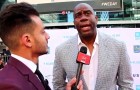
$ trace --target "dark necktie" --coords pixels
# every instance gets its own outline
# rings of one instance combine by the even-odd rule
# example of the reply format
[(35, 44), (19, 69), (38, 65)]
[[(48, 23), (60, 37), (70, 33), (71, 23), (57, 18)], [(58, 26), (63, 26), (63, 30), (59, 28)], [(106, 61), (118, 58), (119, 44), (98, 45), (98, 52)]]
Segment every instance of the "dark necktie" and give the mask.
[(48, 85), (48, 80), (46, 78), (44, 81), (44, 78), (40, 71), (37, 69), (36, 68), (35, 74), (39, 75), (38, 76), (38, 77), (43, 85), (45, 89), (46, 90), (51, 90), (49, 86)]

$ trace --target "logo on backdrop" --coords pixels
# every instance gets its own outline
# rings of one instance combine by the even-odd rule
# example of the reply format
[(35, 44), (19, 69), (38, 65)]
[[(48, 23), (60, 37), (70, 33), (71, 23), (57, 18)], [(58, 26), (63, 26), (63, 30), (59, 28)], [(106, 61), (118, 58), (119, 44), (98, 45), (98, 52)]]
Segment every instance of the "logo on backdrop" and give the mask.
[(112, 34), (113, 37), (116, 38), (120, 37), (120, 34), (115, 33), (117, 34)]
[(140, 90), (140, 85), (136, 85), (136, 90)]
[(134, 52), (135, 53), (140, 53), (140, 45), (135, 45), (133, 46)]
[(136, 40), (140, 40), (140, 32), (135, 32), (135, 38)]
[(134, 75), (132, 76), (136, 78), (137, 76), (137, 78), (140, 77), (140, 74), (133, 74)]
[(130, 61), (130, 63), (134, 65), (135, 63), (135, 65), (140, 64), (140, 61)]

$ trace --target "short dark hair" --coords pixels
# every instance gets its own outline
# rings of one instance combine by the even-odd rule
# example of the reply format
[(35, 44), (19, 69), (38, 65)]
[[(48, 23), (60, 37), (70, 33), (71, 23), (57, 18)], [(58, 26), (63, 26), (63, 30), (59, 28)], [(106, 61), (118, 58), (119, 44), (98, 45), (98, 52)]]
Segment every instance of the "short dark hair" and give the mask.
[(0, 36), (5, 45), (9, 47), (9, 48), (13, 48), (17, 46), (15, 45), (18, 45), (17, 36), (18, 35), (22, 34), (26, 32), (33, 32), (31, 31), (33, 27), (33, 22), (31, 18), (32, 15), (39, 16), (39, 14), (37, 10), (31, 5), (27, 3), (23, 2), (20, 3), (12, 4), (11, 4), (5, 7), (0, 13)]

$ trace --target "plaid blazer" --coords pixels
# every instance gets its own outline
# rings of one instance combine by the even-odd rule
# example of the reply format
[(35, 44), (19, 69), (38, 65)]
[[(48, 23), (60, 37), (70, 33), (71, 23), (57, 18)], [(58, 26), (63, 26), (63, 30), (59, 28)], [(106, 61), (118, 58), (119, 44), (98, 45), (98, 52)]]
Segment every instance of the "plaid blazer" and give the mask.
[[(131, 73), (131, 68), (128, 54), (127, 53), (126, 47), (124, 43), (115, 39), (110, 36), (103, 33), (99, 32), (99, 41), (98, 60), (98, 66), (96, 83), (95, 88), (94, 90), (115, 90), (117, 89), (116, 85), (118, 85), (119, 90), (133, 90), (132, 86), (133, 84), (133, 79)], [(53, 70), (53, 86), (54, 90), (65, 90), (66, 83), (66, 79), (69, 81), (71, 79), (75, 76), (76, 76), (77, 66), (76, 60), (78, 51), (78, 40), (77, 36), (74, 36), (74, 37), (58, 46), (56, 49), (55, 54), (55, 58)], [(87, 87), (86, 83), (84, 81), (83, 75), (81, 78), (83, 80), (84, 90), (88, 90)]]

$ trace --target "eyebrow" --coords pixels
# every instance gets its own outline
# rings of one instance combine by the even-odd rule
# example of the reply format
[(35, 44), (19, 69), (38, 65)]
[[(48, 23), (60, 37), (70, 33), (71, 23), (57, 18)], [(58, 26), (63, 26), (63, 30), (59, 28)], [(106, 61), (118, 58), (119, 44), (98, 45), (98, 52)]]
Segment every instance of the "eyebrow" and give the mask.
[(81, 10), (75, 13), (76, 14), (80, 12), (87, 12), (88, 11), (93, 12), (90, 10)]

